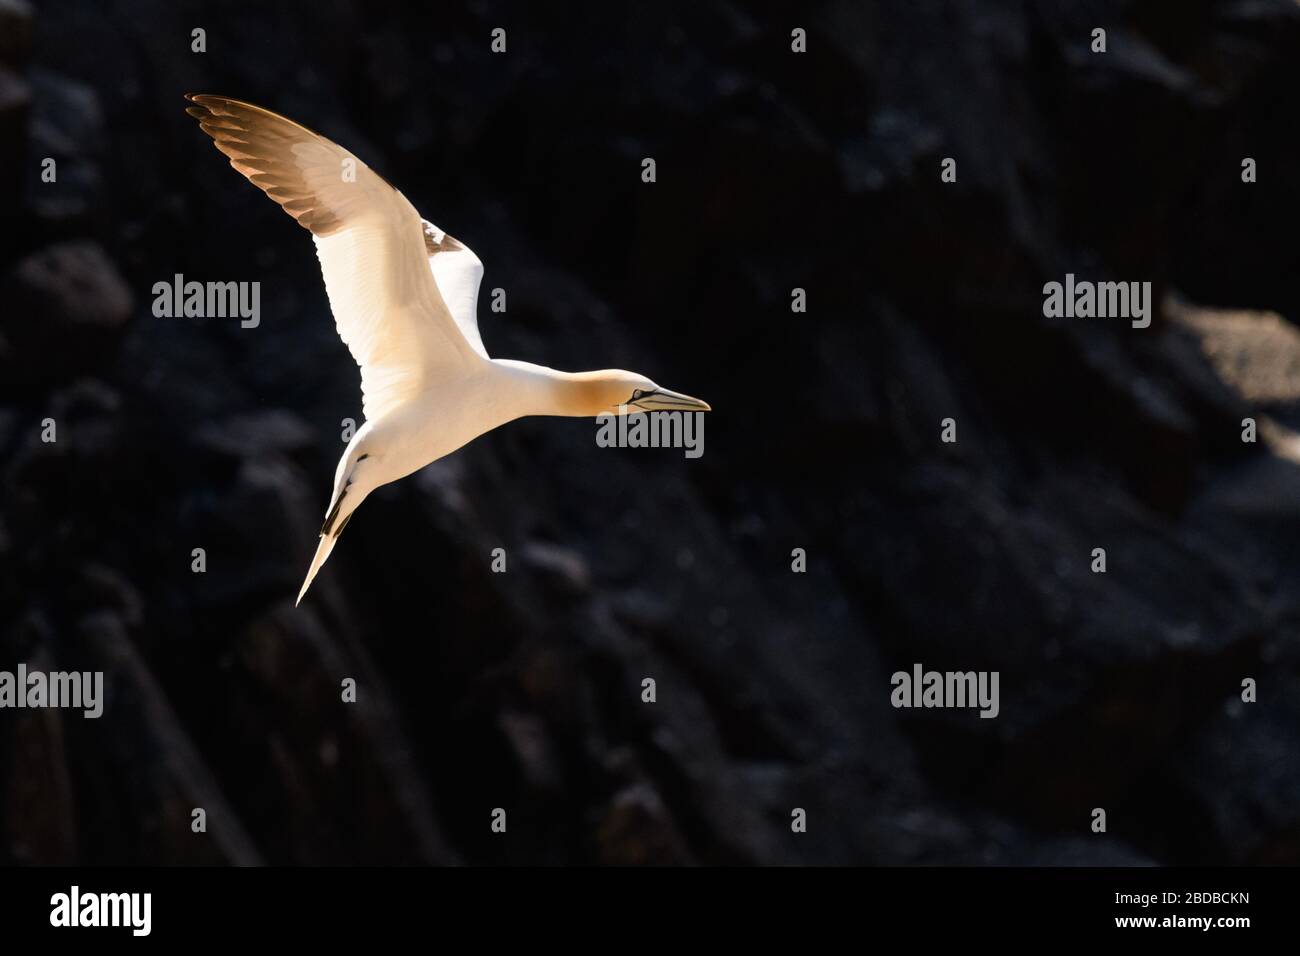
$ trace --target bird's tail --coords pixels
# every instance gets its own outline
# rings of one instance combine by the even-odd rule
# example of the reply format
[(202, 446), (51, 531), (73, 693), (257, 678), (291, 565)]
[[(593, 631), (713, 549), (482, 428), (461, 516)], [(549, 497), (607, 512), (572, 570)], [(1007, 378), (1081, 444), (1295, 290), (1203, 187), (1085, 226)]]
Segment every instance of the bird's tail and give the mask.
[(315, 553), (297, 599), (295, 606), (300, 604), (315, 577), (328, 558), (337, 540), (337, 534), (322, 533)]
[(362, 471), (366, 466), (360, 464), (371, 456), (360, 450), (370, 427), (368, 422), (354, 436), (337, 467), (331, 505), (320, 530), (319, 543), (294, 607), (299, 605), (317, 574), (326, 561), (350, 519), (374, 485), (366, 481)]

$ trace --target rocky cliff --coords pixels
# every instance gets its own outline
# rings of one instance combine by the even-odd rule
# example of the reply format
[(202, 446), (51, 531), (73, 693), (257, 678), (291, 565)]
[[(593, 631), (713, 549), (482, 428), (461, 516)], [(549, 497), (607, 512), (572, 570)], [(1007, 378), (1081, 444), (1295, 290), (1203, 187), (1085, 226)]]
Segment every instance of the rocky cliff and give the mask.
[[(106, 713), (0, 710), (0, 863), (1300, 863), (1300, 385), (1299, 286), (1300, 8), (1288, 0), (779, 3), (575, 4), (562, 20), (533, 6), (320, 2), (304, 17), (290, 5), (0, 1), (0, 665), (105, 671)], [(235, 174), (184, 113), (184, 92), (238, 95), (286, 113), (355, 150), (431, 219), (478, 251), (507, 308), (479, 321), (489, 352), (565, 368), (627, 367), (711, 402), (704, 451), (597, 448), (591, 422), (535, 419), (511, 424), (367, 500), (301, 609), (291, 605), (315, 542), (346, 418), (361, 419), (356, 367), (335, 333), (308, 235)], [(1000, 672), (1000, 714), (894, 709), (889, 675), (923, 666)], [(1152, 284), (1154, 321), (1044, 317), (1042, 285), (1067, 275)], [(175, 277), (261, 283), (261, 323), (154, 316), (152, 286)], [(492, 809), (507, 810), (508, 833), (491, 832)], [(792, 809), (807, 811), (807, 833), (791, 833)], [(1258, 702), (1241, 702), (1243, 679), (1258, 681)]]

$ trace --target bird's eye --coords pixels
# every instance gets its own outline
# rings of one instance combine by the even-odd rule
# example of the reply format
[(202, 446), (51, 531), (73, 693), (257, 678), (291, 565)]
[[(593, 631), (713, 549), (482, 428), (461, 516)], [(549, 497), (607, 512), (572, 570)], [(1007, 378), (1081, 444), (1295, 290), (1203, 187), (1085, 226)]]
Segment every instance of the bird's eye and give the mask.
[(633, 403), (649, 394), (650, 394), (649, 390), (637, 389), (634, 390), (630, 399), (628, 404)]

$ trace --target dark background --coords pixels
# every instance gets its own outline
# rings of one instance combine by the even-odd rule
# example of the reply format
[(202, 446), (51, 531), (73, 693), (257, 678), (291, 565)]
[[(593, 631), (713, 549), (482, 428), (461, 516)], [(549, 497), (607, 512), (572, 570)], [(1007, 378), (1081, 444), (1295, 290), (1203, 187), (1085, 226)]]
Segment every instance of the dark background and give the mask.
[[(99, 721), (64, 711), (0, 711), (0, 863), (1300, 863), (1300, 436), (1300, 243), (1300, 6), (1290, 0), (753, 3), (611, 4), (148, 2), (0, 2), (0, 669), (104, 669), (109, 702)], [(711, 402), (704, 452), (597, 449), (592, 422), (535, 418), (509, 425), (367, 500), (300, 610), (291, 606), (315, 543), (347, 417), (361, 418), (357, 369), (335, 333), (309, 236), (232, 170), (184, 111), (184, 92), (224, 92), (283, 112), (352, 149), (486, 262), (480, 324), (489, 353), (571, 369), (626, 367)], [(891, 709), (889, 673), (913, 665), (1001, 671), (1001, 715)], [(1149, 330), (1115, 319), (1044, 319), (1041, 286), (1069, 272), (1092, 280), (1152, 281), (1161, 307)], [(188, 279), (262, 282), (262, 322), (153, 318), (151, 286), (180, 272)], [(340, 703), (343, 678), (358, 680), (360, 703)], [(494, 287), (508, 291), (506, 315), (485, 307)], [(1240, 703), (1243, 678), (1259, 681), (1259, 703)], [(808, 313), (791, 314), (791, 288), (807, 289)], [(58, 159), (58, 183), (39, 181), (43, 157)], [(508, 810), (508, 834), (490, 832), (492, 808)], [(1245, 416), (1259, 419), (1260, 442), (1241, 442)], [(1108, 54), (1088, 51), (1096, 26), (1108, 30)], [(807, 809), (808, 833), (791, 833), (791, 808)], [(1108, 833), (1090, 832), (1092, 808), (1108, 810)], [(793, 27), (808, 30), (808, 53), (790, 52)], [(208, 833), (190, 832), (194, 806), (208, 810)], [(808, 573), (791, 573), (791, 549), (807, 549)], [(1241, 183), (1244, 156), (1258, 161), (1259, 183)], [(1089, 572), (1094, 547), (1107, 549), (1107, 574)], [(641, 703), (642, 678), (657, 679), (658, 703)], [(958, 421), (957, 444), (938, 441), (945, 417)], [(507, 549), (508, 573), (490, 573), (494, 547)], [(658, 183), (641, 183), (644, 156), (657, 159)], [(958, 160), (958, 182), (939, 181), (945, 156)], [(207, 30), (207, 53), (190, 52), (192, 28)], [(488, 49), (496, 26), (507, 29), (508, 53)], [(207, 573), (190, 572), (194, 547), (207, 549)], [(45, 417), (57, 420), (57, 443), (40, 442)]]

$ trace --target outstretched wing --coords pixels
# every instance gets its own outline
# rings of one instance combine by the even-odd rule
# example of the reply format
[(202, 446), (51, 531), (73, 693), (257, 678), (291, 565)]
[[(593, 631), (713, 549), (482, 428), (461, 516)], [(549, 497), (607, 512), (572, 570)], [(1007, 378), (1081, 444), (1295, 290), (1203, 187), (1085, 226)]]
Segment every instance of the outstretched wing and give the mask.
[(484, 270), (482, 262), (472, 250), (427, 220), (423, 224), (426, 253), (439, 290), (455, 322), (470, 345), (484, 358), (488, 358), (477, 324), (477, 299)]
[(437, 377), (454, 373), (458, 365), (475, 361), (483, 349), (475, 328), (471, 339), (448, 308), (427, 258), (423, 220), (405, 197), (360, 161), (328, 139), (274, 112), (229, 97), (199, 94), (186, 97), (193, 105), (187, 109), (233, 166), (312, 233), (337, 330), (361, 369), (364, 416), (378, 419), (406, 402)]

